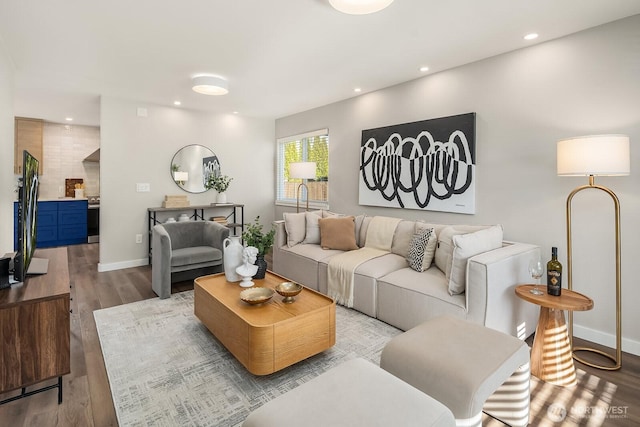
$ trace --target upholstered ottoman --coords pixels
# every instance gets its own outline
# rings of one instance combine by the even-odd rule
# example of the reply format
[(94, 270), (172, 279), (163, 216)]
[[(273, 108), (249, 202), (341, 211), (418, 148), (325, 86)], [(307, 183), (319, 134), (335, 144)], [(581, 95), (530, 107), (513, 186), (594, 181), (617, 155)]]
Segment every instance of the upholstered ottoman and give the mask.
[(432, 319), (393, 338), (383, 349), (380, 366), (387, 371), (446, 405), (454, 414), (458, 426), (480, 426), (482, 421), (482, 410), (512, 426), (527, 426), (529, 418), (530, 392), (530, 351), (525, 342), (495, 330), (451, 316), (443, 316)]
[(364, 427), (413, 426), (455, 426), (454, 414), (442, 404), (364, 359), (354, 359), (340, 365), (275, 399), (252, 412), (243, 423), (241, 427), (317, 427), (360, 426)]

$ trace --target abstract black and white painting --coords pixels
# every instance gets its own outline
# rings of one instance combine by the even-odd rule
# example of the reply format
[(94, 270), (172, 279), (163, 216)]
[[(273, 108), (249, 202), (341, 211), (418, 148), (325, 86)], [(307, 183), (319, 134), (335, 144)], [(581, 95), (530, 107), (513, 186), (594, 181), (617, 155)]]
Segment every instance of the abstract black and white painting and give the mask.
[(475, 112), (459, 115), (433, 119), (366, 130), (362, 131), (360, 154), (359, 203), (363, 205), (428, 210), (469, 214), (475, 213)]

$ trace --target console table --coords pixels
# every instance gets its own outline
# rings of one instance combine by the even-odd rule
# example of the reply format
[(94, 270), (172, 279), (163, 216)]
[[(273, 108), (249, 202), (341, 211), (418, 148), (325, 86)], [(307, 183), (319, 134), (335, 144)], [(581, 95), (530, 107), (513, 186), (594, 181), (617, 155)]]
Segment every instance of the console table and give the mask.
[(213, 210), (227, 212), (225, 217), (229, 222), (225, 225), (232, 230), (235, 235), (242, 235), (244, 224), (244, 204), (225, 203), (223, 204), (213, 203), (208, 205), (201, 205), (171, 208), (157, 207), (148, 208), (148, 250), (149, 264), (153, 263), (152, 262), (151, 235), (152, 228), (156, 225), (162, 223), (162, 219), (158, 219), (158, 214), (167, 213), (190, 213), (190, 220), (206, 220), (205, 215), (205, 211)]
[[(67, 247), (54, 248), (36, 250), (35, 256), (49, 259), (48, 273), (40, 276), (30, 276), (22, 283), (0, 291), (0, 363), (3, 367), (0, 371), (0, 393), (22, 388), (22, 394), (1, 401), (2, 404), (58, 387), (58, 404), (62, 403), (62, 376), (70, 373), (70, 288)], [(57, 384), (26, 392), (26, 387), (57, 377)]]

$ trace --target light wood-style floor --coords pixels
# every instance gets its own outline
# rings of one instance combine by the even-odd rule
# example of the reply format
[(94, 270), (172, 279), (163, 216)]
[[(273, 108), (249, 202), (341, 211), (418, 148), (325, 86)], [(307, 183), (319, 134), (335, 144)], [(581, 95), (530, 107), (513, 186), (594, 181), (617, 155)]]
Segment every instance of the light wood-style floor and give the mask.
[[(57, 405), (57, 390), (52, 390), (0, 406), (0, 427), (36, 426), (40, 427), (59, 426), (118, 426), (93, 315), (94, 310), (156, 297), (151, 288), (151, 267), (140, 267), (97, 274), (98, 252), (99, 244), (69, 246), (69, 265), (71, 285), (72, 308), (71, 321), (71, 374), (64, 377), (64, 393), (62, 405)], [(640, 393), (640, 357), (624, 353), (622, 370), (612, 372), (594, 369), (577, 363), (577, 367), (616, 384), (618, 388), (614, 397), (614, 405), (627, 408), (626, 418), (608, 419), (604, 426), (625, 426), (640, 425), (640, 401), (637, 397)], [(174, 293), (194, 287), (189, 283), (174, 284)], [(0, 395), (0, 400), (13, 396), (20, 391)], [(576, 340), (576, 344), (585, 345), (582, 341)]]

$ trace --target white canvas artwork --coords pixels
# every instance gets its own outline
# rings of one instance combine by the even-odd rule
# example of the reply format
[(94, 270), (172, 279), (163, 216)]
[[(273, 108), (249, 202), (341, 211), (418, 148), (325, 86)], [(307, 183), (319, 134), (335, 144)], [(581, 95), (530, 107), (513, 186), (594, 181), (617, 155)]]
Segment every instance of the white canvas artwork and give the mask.
[(475, 213), (475, 113), (458, 115), (372, 129), (362, 131), (360, 154), (359, 203), (363, 205), (439, 211), (469, 214)]

